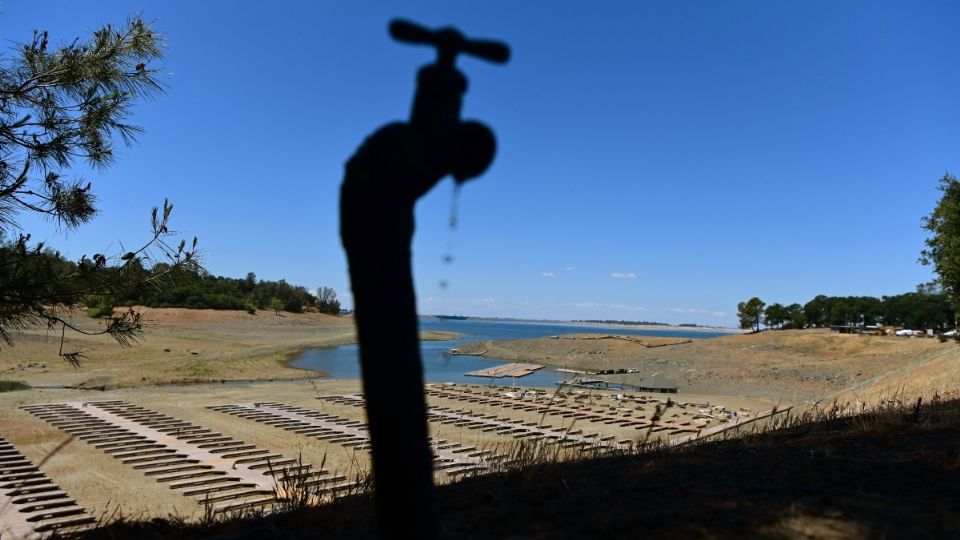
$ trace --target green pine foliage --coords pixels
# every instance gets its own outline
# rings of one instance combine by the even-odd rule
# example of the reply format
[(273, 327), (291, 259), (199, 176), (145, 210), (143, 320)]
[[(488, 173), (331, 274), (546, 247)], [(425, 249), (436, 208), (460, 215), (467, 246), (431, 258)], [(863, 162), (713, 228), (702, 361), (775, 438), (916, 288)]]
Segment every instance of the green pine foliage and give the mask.
[[(95, 253), (76, 262), (66, 261), (42, 243), (32, 243), (25, 216), (48, 218), (68, 233), (90, 221), (97, 214), (97, 199), (91, 183), (73, 168), (80, 162), (96, 171), (115, 163), (115, 141), (130, 145), (143, 130), (129, 121), (135, 104), (163, 92), (163, 39), (138, 16), (121, 26), (104, 25), (86, 37), (76, 37), (57, 45), (46, 32), (34, 31), (31, 39), (17, 44), (12, 34), (0, 58), (0, 242), (0, 344), (13, 346), (15, 334), (35, 325), (61, 329), (61, 346), (67, 330), (88, 334), (107, 334), (126, 346), (138, 340), (144, 330), (140, 314), (131, 310), (113, 316), (96, 332), (72, 326), (66, 315), (86, 306), (106, 315), (109, 299), (126, 292), (153, 289), (159, 281), (175, 281), (180, 273), (195, 274), (203, 271), (195, 256), (197, 242), (173, 244), (169, 224), (173, 205), (165, 200), (162, 208), (153, 208), (149, 237), (117, 253)], [(61, 347), (60, 356), (77, 366), (84, 355), (79, 351), (64, 351)], [(167, 273), (147, 273), (143, 265), (153, 266), (158, 261), (166, 262)]]
[[(258, 309), (277, 310), (298, 313), (309, 311), (339, 315), (340, 305), (332, 288), (321, 287), (316, 296), (304, 287), (290, 284), (283, 280), (275, 281), (257, 280), (253, 272), (241, 279), (210, 275), (203, 271), (181, 272), (176, 279), (167, 279), (171, 268), (165, 263), (158, 263), (148, 270), (136, 262), (100, 269), (101, 277), (108, 280), (129, 282), (138, 286), (118, 287), (110, 293), (90, 295), (84, 299), (88, 314), (92, 317), (111, 317), (115, 309), (136, 306), (160, 308), (174, 308), (229, 310), (244, 310), (253, 315)], [(77, 263), (68, 260), (59, 253), (49, 249), (31, 251), (25, 260), (22, 253), (23, 247), (13, 242), (0, 243), (0, 278), (15, 278), (36, 281), (36, 285), (83, 273), (84, 260)], [(10, 267), (2, 262), (16, 256), (23, 270), (15, 276), (8, 276), (2, 271)]]
[[(925, 240), (926, 248), (921, 251), (920, 263), (927, 265), (932, 265), (938, 276), (937, 283), (953, 303), (955, 307), (960, 308), (960, 181), (954, 176), (948, 173), (941, 178), (939, 189), (943, 194), (932, 213), (922, 219), (924, 228), (932, 235)], [(957, 321), (957, 312), (952, 315)]]
[(765, 304), (759, 297), (754, 297), (747, 301), (739, 303), (737, 307), (737, 311), (739, 320), (740, 328), (745, 329), (750, 329), (756, 332), (760, 331), (760, 326), (763, 320)]
[[(295, 313), (309, 311), (333, 314), (339, 314), (340, 306), (335, 296), (323, 303), (303, 286), (292, 285), (283, 280), (276, 281), (241, 279), (209, 275), (195, 274), (187, 278), (155, 288), (133, 291), (113, 298), (117, 306), (141, 306), (161, 308), (175, 307), (193, 309), (244, 310), (254, 315), (257, 310), (280, 310)], [(162, 268), (152, 271), (162, 272)]]

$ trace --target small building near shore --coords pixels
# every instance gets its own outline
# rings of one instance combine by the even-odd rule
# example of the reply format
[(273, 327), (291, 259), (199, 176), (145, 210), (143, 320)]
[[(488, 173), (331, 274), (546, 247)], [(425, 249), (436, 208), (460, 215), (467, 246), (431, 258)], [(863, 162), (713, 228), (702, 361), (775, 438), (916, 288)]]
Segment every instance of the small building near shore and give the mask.
[(636, 385), (638, 391), (665, 393), (678, 393), (678, 385), (674, 382), (659, 374), (654, 374), (649, 377), (645, 377)]

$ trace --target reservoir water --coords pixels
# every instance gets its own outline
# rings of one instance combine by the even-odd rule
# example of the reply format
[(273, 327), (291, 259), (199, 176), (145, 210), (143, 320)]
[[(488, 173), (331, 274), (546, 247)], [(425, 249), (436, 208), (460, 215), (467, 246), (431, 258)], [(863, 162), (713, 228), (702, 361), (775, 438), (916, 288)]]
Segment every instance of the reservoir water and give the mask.
[[(420, 343), (424, 368), (424, 377), (427, 382), (447, 382), (528, 386), (533, 387), (553, 387), (556, 382), (569, 378), (570, 374), (559, 372), (547, 366), (527, 376), (517, 379), (507, 378), (493, 379), (464, 376), (466, 372), (493, 367), (510, 362), (487, 357), (463, 356), (451, 356), (448, 351), (470, 341), (480, 340), (527, 339), (563, 334), (591, 332), (612, 334), (688, 338), (710, 338), (729, 334), (725, 332), (676, 329), (656, 329), (592, 326), (586, 325), (537, 323), (529, 322), (478, 320), (454, 320), (423, 318), (420, 322), (420, 330), (425, 331), (437, 331), (461, 334), (457, 339), (446, 341), (425, 341)], [(324, 371), (332, 378), (360, 378), (358, 349), (356, 344), (330, 348), (315, 348), (306, 350), (291, 364), (295, 367)]]

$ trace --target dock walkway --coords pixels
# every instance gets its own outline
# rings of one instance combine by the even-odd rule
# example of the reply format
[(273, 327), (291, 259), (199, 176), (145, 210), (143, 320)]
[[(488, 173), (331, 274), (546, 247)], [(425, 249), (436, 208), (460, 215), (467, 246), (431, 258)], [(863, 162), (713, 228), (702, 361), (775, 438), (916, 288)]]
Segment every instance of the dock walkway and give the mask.
[(469, 372), (465, 374), (466, 376), (496, 378), (510, 377), (517, 378), (522, 377), (530, 374), (544, 367), (543, 365), (528, 363), (512, 363)]

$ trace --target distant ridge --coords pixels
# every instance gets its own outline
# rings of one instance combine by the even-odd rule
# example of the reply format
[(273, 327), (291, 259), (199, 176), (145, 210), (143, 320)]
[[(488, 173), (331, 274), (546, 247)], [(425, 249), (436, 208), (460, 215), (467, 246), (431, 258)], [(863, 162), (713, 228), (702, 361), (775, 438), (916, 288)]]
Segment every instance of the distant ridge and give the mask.
[(435, 315), (436, 318), (446, 320), (465, 320), (469, 319), (469, 316), (457, 315)]

